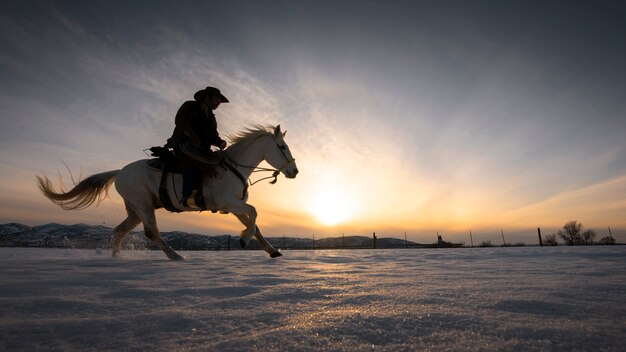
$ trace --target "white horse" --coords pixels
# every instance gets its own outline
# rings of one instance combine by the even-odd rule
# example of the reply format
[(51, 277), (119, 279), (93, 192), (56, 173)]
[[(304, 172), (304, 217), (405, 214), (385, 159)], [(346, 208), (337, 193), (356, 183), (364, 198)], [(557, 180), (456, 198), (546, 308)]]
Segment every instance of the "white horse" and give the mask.
[[(255, 208), (247, 203), (247, 182), (252, 173), (264, 159), (275, 169), (274, 178), (281, 172), (288, 178), (295, 178), (299, 171), (284, 138), (279, 125), (267, 127), (256, 126), (248, 129), (233, 138), (233, 144), (225, 150), (225, 162), (228, 167), (217, 167), (216, 175), (211, 178), (205, 177), (202, 192), (205, 199), (205, 208), (223, 213), (232, 212), (245, 226), (240, 238), (243, 247), (247, 246), (253, 236), (257, 239), (262, 248), (272, 257), (283, 255), (267, 242), (256, 225), (257, 212)], [(37, 177), (39, 188), (47, 198), (65, 209), (83, 209), (96, 202), (100, 202), (114, 180), (117, 192), (123, 197), (128, 217), (113, 230), (113, 256), (119, 256), (122, 238), (126, 235), (142, 221), (145, 235), (155, 243), (172, 260), (184, 259), (162, 240), (156, 223), (155, 210), (164, 206), (159, 197), (159, 190), (162, 172), (148, 165), (149, 159), (135, 161), (120, 170), (114, 170), (93, 175), (80, 182), (71, 191), (58, 193), (54, 191), (51, 181), (46, 177)], [(182, 177), (177, 174), (168, 179), (170, 186), (168, 192), (173, 205), (181, 211), (198, 211), (198, 209), (188, 207), (180, 202), (176, 189), (182, 189)]]

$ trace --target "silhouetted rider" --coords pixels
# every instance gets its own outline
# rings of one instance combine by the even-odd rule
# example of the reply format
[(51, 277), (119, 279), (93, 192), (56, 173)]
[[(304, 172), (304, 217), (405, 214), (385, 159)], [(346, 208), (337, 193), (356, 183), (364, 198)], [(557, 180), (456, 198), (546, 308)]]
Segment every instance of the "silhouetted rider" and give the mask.
[[(216, 146), (223, 150), (226, 146), (226, 142), (220, 138), (217, 128), (217, 123), (213, 110), (217, 109), (221, 103), (227, 103), (230, 101), (216, 88), (212, 87), (208, 87), (195, 93), (193, 101), (186, 101), (179, 109), (174, 120), (176, 125), (172, 136), (167, 142), (166, 147), (173, 148), (177, 155), (182, 157), (184, 154), (194, 159), (196, 155), (187, 155), (187, 151), (191, 148), (199, 152), (210, 152), (212, 146)], [(186, 143), (186, 144), (181, 154), (181, 146)]]
[[(228, 145), (219, 135), (217, 128), (217, 122), (213, 110), (217, 109), (221, 103), (229, 103), (228, 99), (216, 87), (208, 87), (195, 93), (193, 101), (186, 101), (179, 109), (176, 115), (174, 132), (167, 142), (166, 147), (171, 148), (178, 157), (190, 160), (192, 165), (198, 163), (214, 165), (217, 161), (212, 156), (211, 145), (223, 149)], [(183, 184), (183, 202), (192, 196), (192, 184), (200, 183), (202, 179), (201, 171), (196, 168), (191, 168), (184, 176), (194, 181)]]

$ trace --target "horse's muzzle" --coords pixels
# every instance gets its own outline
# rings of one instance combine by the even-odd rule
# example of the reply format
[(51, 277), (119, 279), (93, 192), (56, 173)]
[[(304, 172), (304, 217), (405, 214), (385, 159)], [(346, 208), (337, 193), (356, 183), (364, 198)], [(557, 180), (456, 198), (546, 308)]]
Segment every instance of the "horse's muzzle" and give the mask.
[(291, 179), (295, 178), (299, 171), (296, 167), (294, 170), (285, 170), (285, 175), (286, 177)]

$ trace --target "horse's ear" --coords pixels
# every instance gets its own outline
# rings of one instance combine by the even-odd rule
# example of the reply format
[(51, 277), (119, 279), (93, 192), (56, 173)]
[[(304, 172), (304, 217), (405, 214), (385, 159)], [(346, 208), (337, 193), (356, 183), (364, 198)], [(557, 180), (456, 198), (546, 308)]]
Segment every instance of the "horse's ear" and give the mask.
[(274, 134), (276, 137), (280, 136), (281, 132), (280, 127), (280, 125), (278, 125), (275, 127)]
[(283, 137), (285, 137), (287, 132), (286, 130), (284, 133), (283, 131)]

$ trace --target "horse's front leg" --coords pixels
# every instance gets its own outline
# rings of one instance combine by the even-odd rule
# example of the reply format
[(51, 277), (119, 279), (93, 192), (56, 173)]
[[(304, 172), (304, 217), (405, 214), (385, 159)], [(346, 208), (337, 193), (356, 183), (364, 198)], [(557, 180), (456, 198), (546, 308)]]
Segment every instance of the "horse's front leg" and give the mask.
[(240, 221), (240, 222), (247, 227), (241, 232), (240, 237), (241, 235), (240, 242), (243, 248), (247, 247), (250, 242), (251, 238), (255, 235), (256, 231), (256, 222), (257, 214), (256, 209), (252, 206), (248, 204), (244, 203), (243, 206), (230, 210)]
[(265, 239), (257, 225), (256, 227), (255, 225), (256, 230), (254, 235), (257, 240), (261, 246), (270, 256), (270, 257), (275, 258), (283, 255), (282, 254), (276, 249)]

